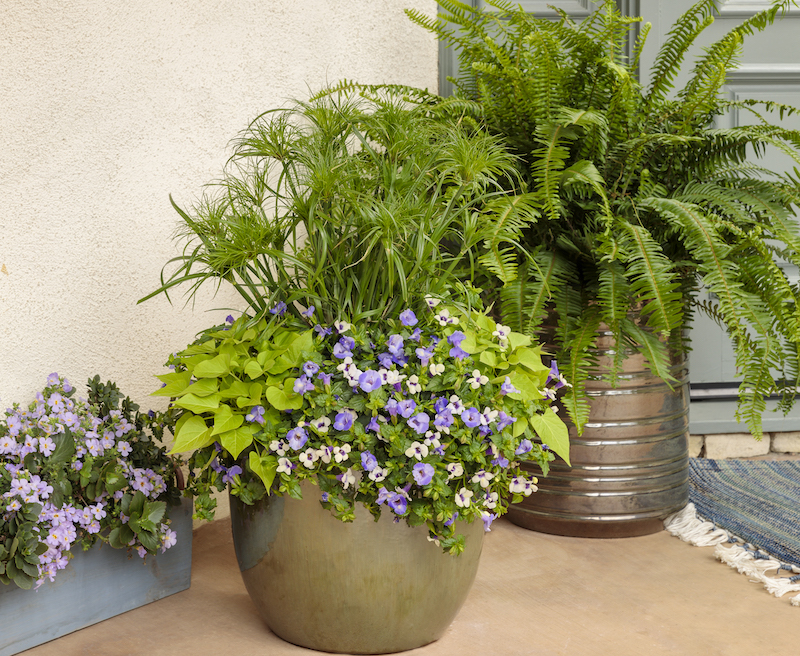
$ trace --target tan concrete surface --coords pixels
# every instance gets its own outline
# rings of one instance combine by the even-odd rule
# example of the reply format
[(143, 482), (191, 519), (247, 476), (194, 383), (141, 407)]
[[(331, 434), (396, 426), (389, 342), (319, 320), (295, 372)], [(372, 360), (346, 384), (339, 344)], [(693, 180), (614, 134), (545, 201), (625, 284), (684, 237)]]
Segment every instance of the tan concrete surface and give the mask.
[[(496, 522), (486, 541), (475, 585), (459, 615), (440, 641), (406, 653), (416, 656), (482, 655), (515, 656), (587, 655), (640, 656), (675, 654), (706, 656), (792, 656), (800, 653), (800, 607), (791, 607), (788, 595), (780, 600), (713, 558), (713, 549), (693, 547), (664, 532), (637, 538), (598, 540), (552, 536), (521, 529), (504, 519)], [(195, 530), (192, 588), (25, 652), (26, 656), (100, 655), (105, 656), (163, 655), (176, 656), (223, 654), (283, 656), (317, 653), (281, 641), (263, 625), (248, 597), (237, 569), (230, 533), (230, 520), (220, 520)]]

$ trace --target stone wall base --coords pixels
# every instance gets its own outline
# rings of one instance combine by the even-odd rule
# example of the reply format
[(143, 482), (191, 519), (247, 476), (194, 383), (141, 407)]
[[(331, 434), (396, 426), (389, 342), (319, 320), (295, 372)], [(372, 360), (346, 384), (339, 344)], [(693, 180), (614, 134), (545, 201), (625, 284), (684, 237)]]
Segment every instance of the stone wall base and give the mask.
[(771, 453), (780, 454), (800, 454), (800, 432), (778, 432), (774, 433), (765, 433), (761, 440), (757, 440), (748, 433), (740, 433), (697, 435), (690, 435), (689, 442), (689, 457), (705, 457), (714, 459), (737, 458), (743, 458), (767, 455)]

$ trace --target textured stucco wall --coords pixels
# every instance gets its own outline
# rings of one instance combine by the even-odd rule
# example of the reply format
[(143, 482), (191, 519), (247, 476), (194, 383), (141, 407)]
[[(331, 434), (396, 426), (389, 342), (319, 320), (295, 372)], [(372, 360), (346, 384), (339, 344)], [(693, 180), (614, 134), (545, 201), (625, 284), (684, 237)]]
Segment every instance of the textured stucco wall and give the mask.
[[(95, 374), (114, 381), (144, 408), (163, 407), (165, 400), (148, 396), (159, 384), (155, 378), (168, 354), (186, 345), (200, 329), (224, 319), (227, 309), (237, 302), (233, 293), (207, 294), (194, 308), (186, 307), (178, 294), (172, 307), (163, 296), (138, 306), (135, 301), (158, 286), (161, 267), (179, 252), (171, 238), (177, 221), (168, 199), (170, 192), (181, 206), (193, 201), (203, 185), (217, 177), (228, 155), (227, 144), (256, 114), (343, 78), (366, 83), (403, 83), (437, 90), (437, 44), (433, 37), (404, 17), (404, 6), (435, 14), (436, 0), (142, 0), (122, 3), (103, 0), (4, 0), (0, 6), (0, 294), (0, 404), (29, 403), (53, 370), (67, 376), (82, 393), (86, 379)], [(218, 518), (228, 513), (226, 499), (221, 497)]]
[(210, 308), (230, 306), (233, 296), (210, 297), (194, 308), (184, 308), (180, 296), (173, 307), (162, 297), (137, 306), (136, 300), (157, 286), (162, 265), (178, 251), (171, 237), (177, 221), (167, 196), (171, 194), (183, 205), (195, 198), (203, 184), (216, 178), (228, 154), (227, 143), (258, 113), (345, 77), (366, 83), (395, 82), (437, 89), (437, 46), (433, 37), (404, 17), (403, 7), (414, 7), (432, 16), (437, 8), (434, 0), (142, 0), (124, 3), (101, 0), (5, 0), (0, 7), (0, 199), (0, 403), (29, 402), (52, 370), (66, 375), (80, 389), (91, 374), (111, 379), (143, 406), (152, 407), (161, 401), (148, 398), (166, 355), (189, 342), (200, 328), (223, 319), (227, 312), (205, 313)]

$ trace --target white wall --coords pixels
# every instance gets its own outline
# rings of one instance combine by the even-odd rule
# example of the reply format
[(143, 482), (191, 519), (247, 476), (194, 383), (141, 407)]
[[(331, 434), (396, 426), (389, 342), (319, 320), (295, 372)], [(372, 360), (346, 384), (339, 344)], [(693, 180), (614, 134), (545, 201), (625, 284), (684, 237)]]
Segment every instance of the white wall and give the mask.
[(227, 143), (258, 113), (345, 77), (366, 83), (394, 82), (437, 89), (437, 44), (433, 37), (403, 16), (404, 6), (435, 14), (436, 0), (140, 0), (129, 3), (100, 0), (4, 0), (0, 8), (0, 271), (0, 397), (3, 409), (15, 401), (27, 404), (53, 370), (67, 376), (81, 392), (87, 378), (96, 374), (112, 380), (144, 407), (159, 407), (160, 399), (148, 398), (166, 356), (191, 341), (198, 330), (225, 318), (227, 311), (206, 312), (208, 308), (227, 307), (235, 297), (208, 298), (195, 308), (184, 308), (180, 295), (173, 307), (162, 297), (137, 306), (135, 301), (158, 286), (161, 267), (179, 251), (171, 239), (177, 221), (167, 195), (186, 205), (218, 174), (229, 153)]

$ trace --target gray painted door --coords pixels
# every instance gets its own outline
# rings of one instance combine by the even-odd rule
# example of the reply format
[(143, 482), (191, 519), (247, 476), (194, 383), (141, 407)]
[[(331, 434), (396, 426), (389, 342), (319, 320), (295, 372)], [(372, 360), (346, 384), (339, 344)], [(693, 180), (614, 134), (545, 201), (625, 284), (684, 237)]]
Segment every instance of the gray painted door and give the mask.
[[(739, 68), (728, 73), (726, 91), (730, 98), (757, 98), (800, 106), (800, 9), (795, 8), (761, 33), (746, 38)], [(724, 331), (705, 315), (697, 315), (691, 332), (693, 348), (690, 358), (690, 375), (692, 383), (692, 433), (731, 432), (745, 430), (734, 421), (734, 403), (737, 375), (732, 347)], [(694, 4), (693, 0), (640, 0), (632, 3), (627, 13), (639, 15), (652, 26), (641, 60), (640, 78), (644, 85), (648, 85), (650, 67), (667, 33), (680, 15)], [(747, 18), (771, 5), (770, 0), (721, 0), (715, 23), (705, 30), (691, 51), (676, 82), (676, 88), (681, 88), (688, 78), (695, 55)], [(800, 411), (785, 418), (780, 414), (767, 413), (764, 417), (764, 430), (800, 430)], [(791, 169), (791, 159), (775, 151), (768, 152), (762, 163), (773, 170)], [(723, 118), (718, 127), (729, 127), (753, 122), (753, 118), (745, 112), (737, 112)], [(794, 116), (784, 120), (782, 125), (800, 130), (800, 117)], [(792, 280), (798, 279), (798, 271), (793, 266), (785, 271)]]

